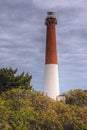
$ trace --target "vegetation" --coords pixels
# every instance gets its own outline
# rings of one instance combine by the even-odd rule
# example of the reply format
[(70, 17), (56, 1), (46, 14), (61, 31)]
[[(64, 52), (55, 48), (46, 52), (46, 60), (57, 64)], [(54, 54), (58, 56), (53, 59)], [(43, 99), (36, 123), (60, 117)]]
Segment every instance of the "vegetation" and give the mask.
[[(1, 87), (0, 85), (0, 91), (1, 91), (0, 98), (0, 130), (87, 130), (87, 100), (86, 95), (87, 97), (87, 91), (85, 90), (77, 90), (69, 91), (69, 92), (65, 94), (65, 102), (57, 101), (54, 100), (48, 97), (43, 95), (43, 93), (35, 91), (30, 85), (31, 78), (32, 77), (28, 75), (28, 79), (27, 81), (29, 84), (29, 86), (26, 85), (22, 82), (19, 83), (18, 86), (13, 84), (6, 86), (10, 86), (10, 89), (9, 87), (5, 87), (6, 84)], [(22, 78), (19, 79), (25, 78), (25, 82), (27, 77), (26, 77), (24, 73), (22, 76), (20, 75)], [(0, 77), (0, 84), (4, 82), (1, 81), (5, 81)], [(8, 72), (11, 70), (14, 71), (13, 69), (5, 69), (6, 71), (8, 70)], [(18, 76), (17, 75), (12, 77), (14, 77), (14, 81)], [(5, 77), (6, 79), (6, 74), (4, 72), (3, 74)], [(2, 68), (0, 71), (0, 75), (1, 77), (1, 72)], [(21, 80), (16, 80), (17, 81), (19, 82)], [(7, 75), (8, 78), (9, 74), (9, 73)], [(6, 80), (7, 82), (8, 85), (8, 80)], [(6, 88), (7, 89), (2, 89), (2, 88)]]
[(9, 89), (16, 88), (20, 88), (24, 87), (25, 89), (30, 88), (31, 88), (30, 83), (30, 82), (32, 78), (33, 77), (28, 74), (29, 73), (24, 74), (24, 72), (19, 75), (15, 74), (17, 73), (17, 69), (13, 70), (12, 68), (6, 69), (8, 68), (4, 68), (0, 69), (0, 93), (4, 91), (11, 90)]
[(69, 91), (66, 95), (65, 93), (66, 100), (66, 103), (72, 105), (77, 105), (83, 107), (83, 106), (87, 106), (87, 90), (82, 90), (78, 89), (80, 90), (75, 90), (73, 91), (74, 90)]

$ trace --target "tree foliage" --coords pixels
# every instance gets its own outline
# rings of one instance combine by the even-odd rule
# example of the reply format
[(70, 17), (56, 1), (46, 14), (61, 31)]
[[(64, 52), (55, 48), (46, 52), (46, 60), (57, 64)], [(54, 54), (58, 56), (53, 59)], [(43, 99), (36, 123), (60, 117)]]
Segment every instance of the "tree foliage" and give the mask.
[(13, 88), (19, 88), (17, 87), (28, 89), (26, 88), (31, 88), (30, 83), (30, 82), (32, 78), (32, 76), (27, 73), (25, 74), (24, 72), (19, 75), (17, 75), (17, 69), (13, 70), (12, 68), (7, 69), (9, 68), (4, 68), (0, 69), (0, 94), (2, 91), (6, 91), (9, 90)]
[(85, 90), (77, 90), (69, 91), (69, 92), (65, 94), (65, 102), (56, 101), (48, 97), (43, 95), (43, 93), (35, 91), (32, 87), (31, 89), (30, 82), (32, 77), (28, 74), (25, 74), (23, 73), (19, 75), (16, 74), (17, 70), (17, 69), (14, 70), (10, 68), (10, 69), (5, 68), (7, 69), (2, 68), (4, 69), (0, 69), (0, 90), (1, 94), (0, 95), (0, 130), (87, 130), (87, 91)]
[(3, 130), (86, 130), (87, 128), (87, 106), (81, 107), (77, 105), (72, 105), (50, 99), (49, 97), (43, 95), (43, 93), (37, 92), (34, 90), (26, 89), (14, 88), (12, 89), (2, 93), (0, 96), (0, 129)]
[(66, 100), (67, 105), (68, 104), (82, 106), (80, 107), (87, 106), (87, 90), (82, 90), (78, 89), (76, 90), (71, 90), (67, 93), (65, 94)]

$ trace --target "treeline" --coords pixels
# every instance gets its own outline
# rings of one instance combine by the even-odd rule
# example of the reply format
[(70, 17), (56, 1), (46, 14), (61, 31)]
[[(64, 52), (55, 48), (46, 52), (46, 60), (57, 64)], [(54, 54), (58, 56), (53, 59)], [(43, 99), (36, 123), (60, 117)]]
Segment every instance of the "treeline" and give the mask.
[[(9, 69), (4, 69), (4, 68), (0, 70), (0, 130), (87, 130), (87, 91), (85, 90), (72, 90), (65, 94), (65, 102), (57, 101), (54, 100), (48, 97), (43, 95), (43, 93), (35, 91), (31, 86), (30, 83), (32, 76), (31, 75), (22, 73), (23, 74), (18, 75), (16, 74), (17, 70)], [(14, 83), (12, 86), (12, 82)], [(14, 74), (13, 72), (14, 70)], [(15, 83), (14, 81), (15, 79)], [(11, 86), (10, 84), (11, 82)]]

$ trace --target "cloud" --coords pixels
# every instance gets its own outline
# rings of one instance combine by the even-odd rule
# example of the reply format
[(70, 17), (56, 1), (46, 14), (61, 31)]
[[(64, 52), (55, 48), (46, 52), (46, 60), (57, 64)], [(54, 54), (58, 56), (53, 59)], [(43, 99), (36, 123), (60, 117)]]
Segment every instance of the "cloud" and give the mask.
[(77, 7), (79, 8), (82, 7), (86, 7), (87, 1), (85, 0), (78, 0), (74, 1), (70, 0), (53, 0), (55, 1), (51, 0), (44, 0), (43, 2), (39, 0), (33, 0), (34, 5), (38, 8), (43, 9), (49, 9), (54, 8), (55, 10), (58, 6), (60, 10), (60, 8), (66, 8), (67, 11), (67, 8), (70, 8), (75, 7), (73, 8)]

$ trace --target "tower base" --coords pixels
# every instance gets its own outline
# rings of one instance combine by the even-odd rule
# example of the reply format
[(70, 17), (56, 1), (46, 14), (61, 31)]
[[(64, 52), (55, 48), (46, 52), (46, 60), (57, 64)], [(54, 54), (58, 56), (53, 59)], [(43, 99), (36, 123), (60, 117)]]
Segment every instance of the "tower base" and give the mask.
[(58, 64), (45, 64), (45, 77), (44, 90), (44, 94), (50, 97), (51, 98), (56, 99), (59, 95), (59, 82), (58, 69)]

